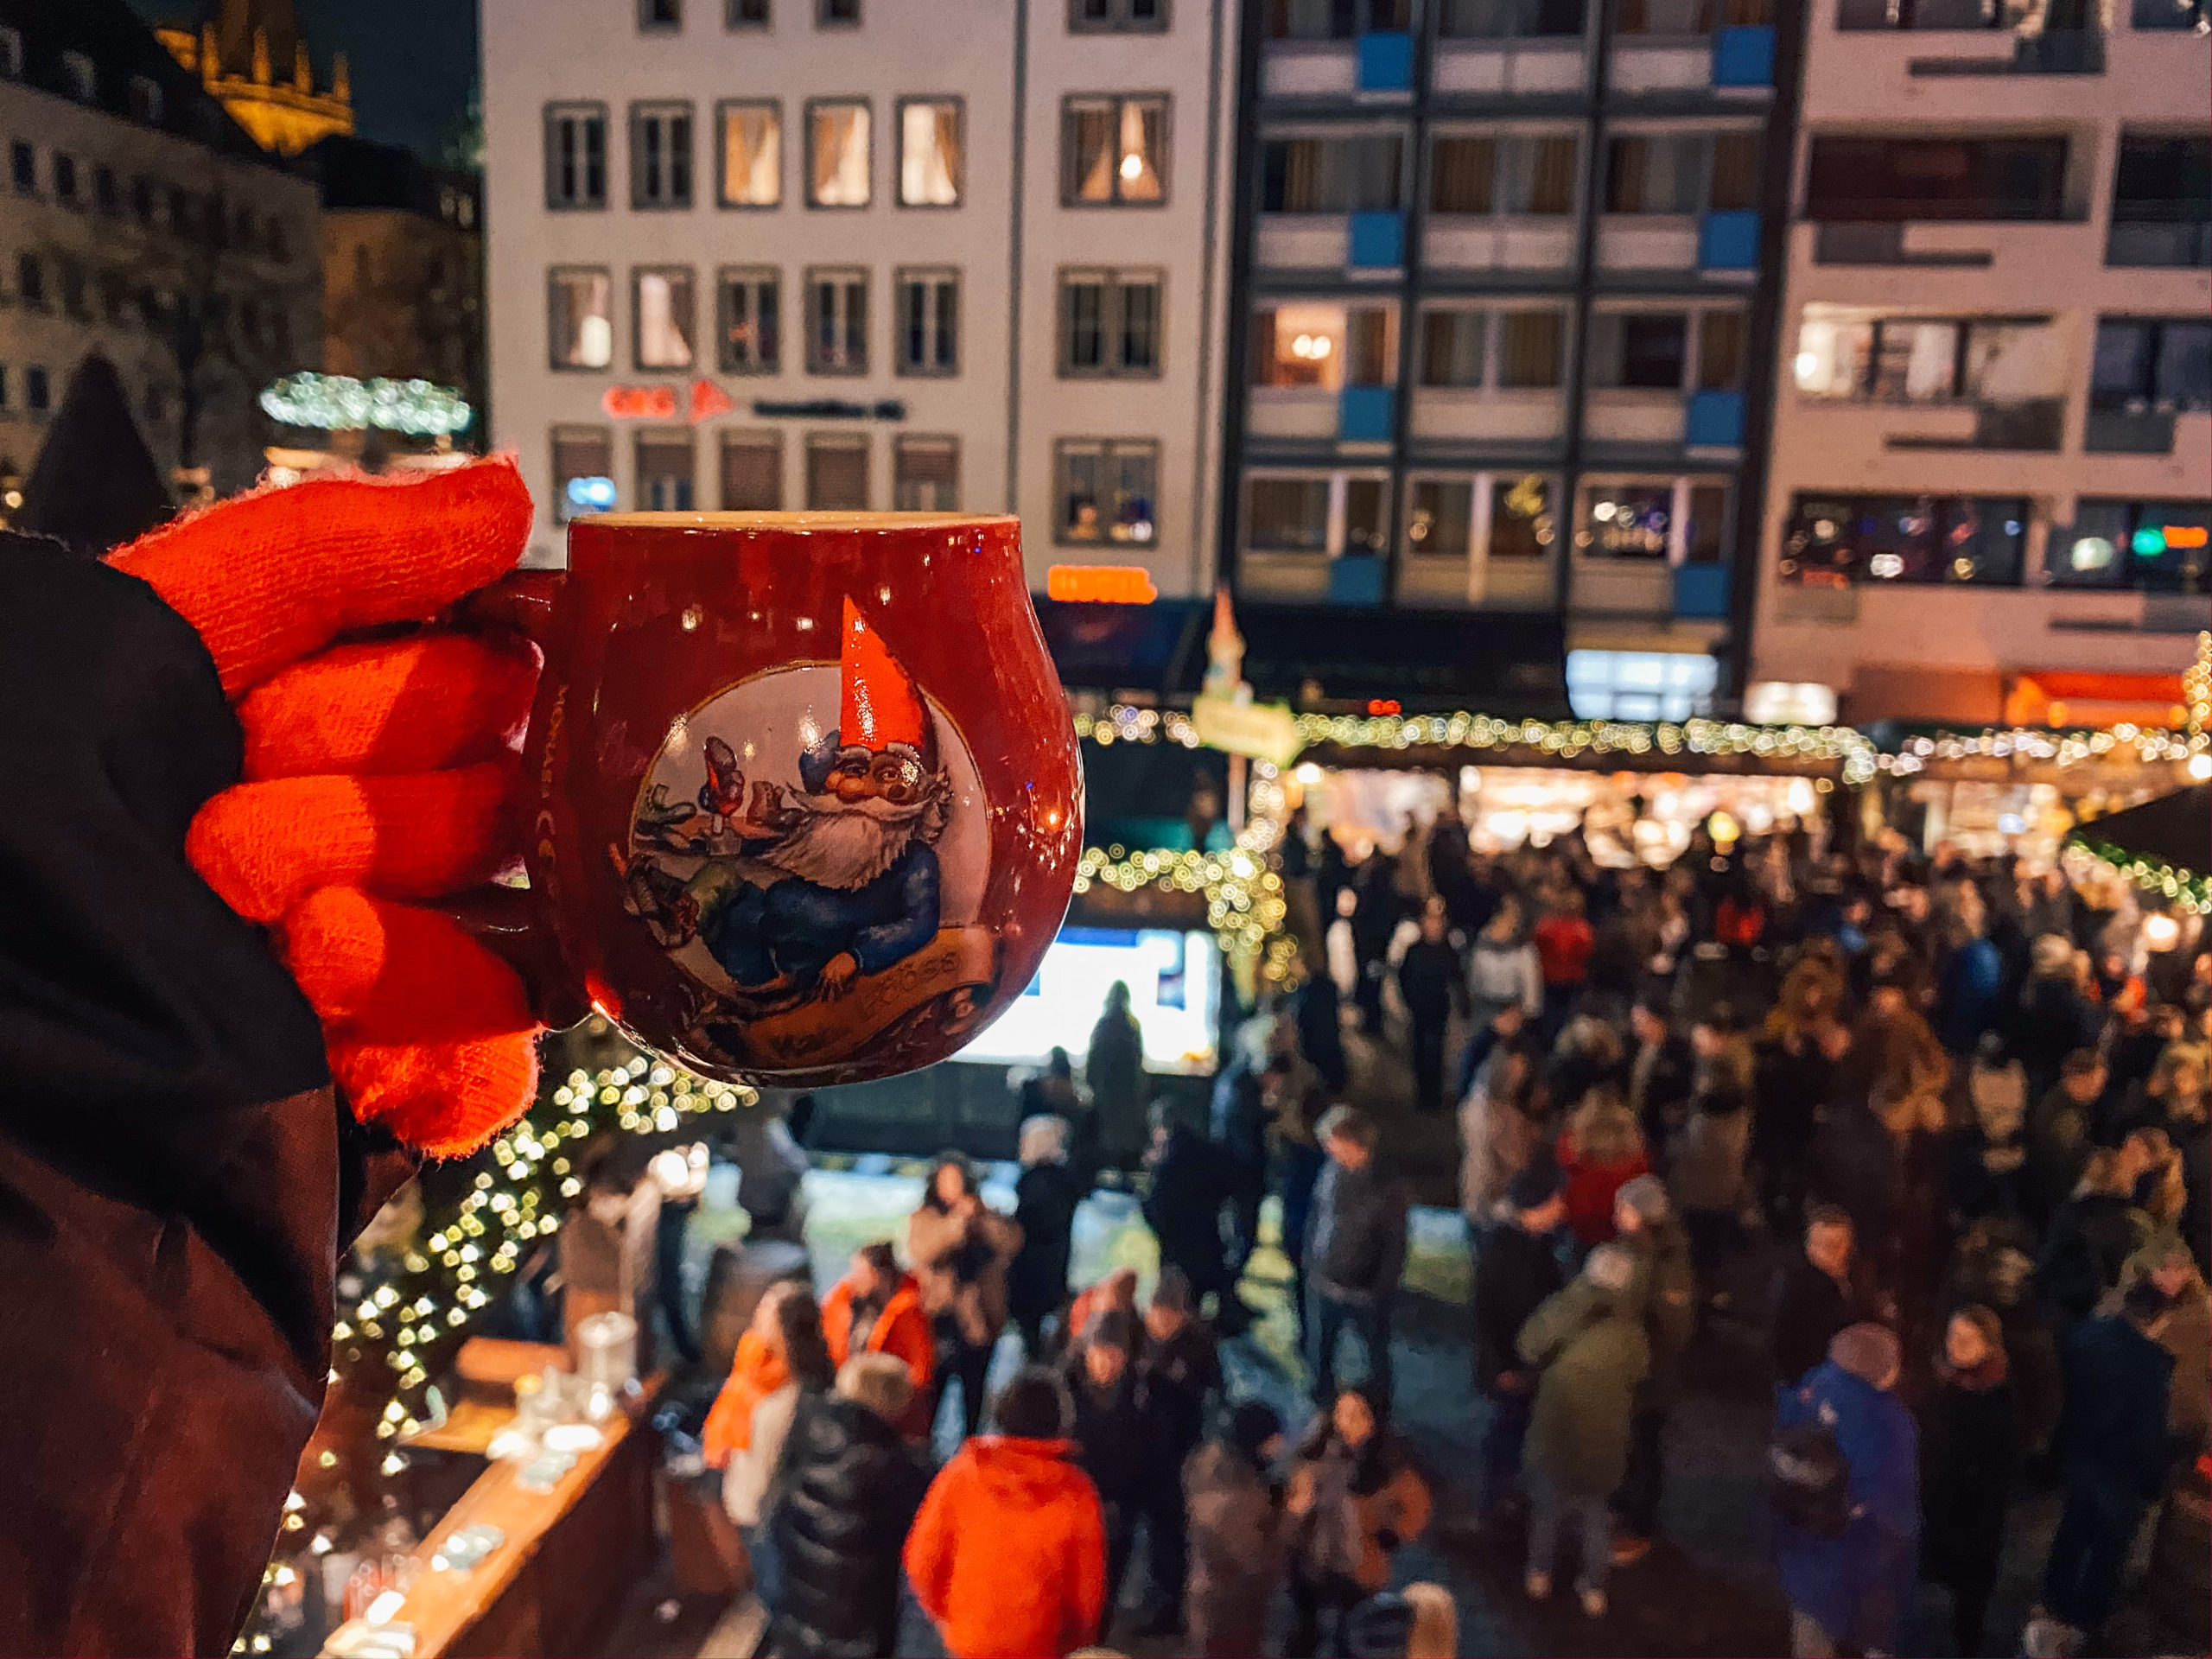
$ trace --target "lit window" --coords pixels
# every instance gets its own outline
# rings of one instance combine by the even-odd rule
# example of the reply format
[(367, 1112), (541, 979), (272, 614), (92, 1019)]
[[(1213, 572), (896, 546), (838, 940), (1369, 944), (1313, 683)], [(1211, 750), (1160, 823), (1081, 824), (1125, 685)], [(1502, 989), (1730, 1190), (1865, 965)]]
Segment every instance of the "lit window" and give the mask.
[(600, 370), (608, 367), (612, 360), (611, 278), (605, 269), (556, 269), (549, 273), (549, 335), (554, 369)]
[(1074, 33), (1161, 33), (1167, 28), (1167, 0), (1070, 0), (1069, 29)]
[(950, 512), (958, 510), (958, 442), (955, 437), (899, 435), (894, 446), (893, 508), (901, 512)]
[(1582, 649), (1567, 652), (1565, 677), (1571, 709), (1577, 719), (1681, 721), (1708, 712), (1718, 685), (1719, 660), (1710, 653), (1633, 652)]
[(723, 511), (780, 512), (784, 504), (782, 436), (777, 432), (724, 431), (721, 445), (721, 506)]
[(957, 206), (961, 197), (963, 155), (963, 106), (958, 99), (916, 99), (902, 102), (900, 111), (899, 202), (906, 207)]
[(1063, 441), (1055, 446), (1055, 540), (1064, 544), (1086, 545), (1109, 543), (1133, 546), (1151, 545), (1156, 536), (1155, 513), (1160, 446), (1152, 441)]
[(721, 270), (719, 283), (720, 367), (723, 372), (735, 374), (772, 374), (780, 371), (779, 274), (772, 269), (734, 268)]
[(1063, 200), (1068, 205), (1156, 205), (1165, 200), (1164, 170), (1168, 102), (1165, 97), (1125, 98), (1070, 98), (1065, 107), (1063, 142)]
[(721, 136), (721, 203), (726, 207), (764, 207), (779, 206), (781, 198), (780, 107), (775, 103), (724, 103), (719, 109)]
[(2199, 594), (2212, 589), (2212, 502), (2101, 500), (2085, 498), (2079, 501), (2073, 525), (2051, 529), (2047, 576), (2054, 586), (2127, 588)]
[(1531, 474), (1491, 479), (1486, 556), (1492, 560), (1531, 560), (1546, 558), (1556, 539), (1553, 481), (1542, 474)]
[(639, 370), (679, 370), (691, 367), (695, 359), (693, 277), (689, 267), (643, 268), (633, 272), (634, 359)]
[(689, 208), (692, 200), (692, 116), (689, 104), (632, 105), (631, 118), (631, 165), (632, 207), (639, 209)]
[(1421, 557), (1464, 559), (1468, 556), (1471, 543), (1476, 481), (1471, 479), (1415, 479), (1409, 486), (1406, 539), (1408, 552)]
[(1064, 377), (1155, 377), (1160, 372), (1162, 274), (1156, 270), (1064, 272), (1061, 280), (1059, 373)]
[(821, 375), (862, 375), (868, 372), (868, 273), (861, 270), (814, 270), (807, 271), (808, 372)]
[(556, 523), (565, 523), (574, 518), (609, 510), (616, 505), (612, 438), (604, 427), (556, 427), (551, 435), (554, 475), (554, 516)]
[(1793, 499), (1777, 570), (1785, 583), (1832, 587), (1866, 583), (2017, 585), (2020, 578), (2029, 515), (2027, 501), (2016, 498), (1827, 496), (1802, 493)]
[(810, 433), (806, 438), (805, 461), (806, 509), (812, 511), (868, 511), (868, 504), (869, 441), (865, 433)]
[(81, 52), (70, 50), (61, 53), (61, 65), (73, 97), (79, 102), (92, 103), (97, 97), (97, 72), (92, 59)]
[(956, 272), (902, 270), (896, 273), (898, 357), (897, 372), (903, 376), (949, 376), (958, 372), (958, 277)]
[(131, 111), (135, 118), (146, 124), (159, 125), (163, 118), (164, 104), (162, 89), (157, 82), (143, 75), (134, 75), (130, 83), (130, 91)]
[(1251, 359), (1254, 385), (1281, 388), (1307, 387), (1333, 391), (1346, 386), (1391, 385), (1396, 382), (1394, 309), (1385, 305), (1347, 305), (1332, 302), (1281, 302), (1262, 306), (1254, 314)]
[(556, 105), (546, 108), (545, 118), (546, 203), (552, 209), (602, 209), (607, 204), (607, 111), (602, 105)]
[(871, 200), (870, 159), (870, 108), (866, 101), (814, 102), (808, 105), (808, 202), (817, 207), (866, 207)]
[(637, 435), (635, 448), (638, 501), (643, 510), (656, 512), (689, 512), (694, 507), (695, 451), (692, 435), (688, 432), (645, 431)]

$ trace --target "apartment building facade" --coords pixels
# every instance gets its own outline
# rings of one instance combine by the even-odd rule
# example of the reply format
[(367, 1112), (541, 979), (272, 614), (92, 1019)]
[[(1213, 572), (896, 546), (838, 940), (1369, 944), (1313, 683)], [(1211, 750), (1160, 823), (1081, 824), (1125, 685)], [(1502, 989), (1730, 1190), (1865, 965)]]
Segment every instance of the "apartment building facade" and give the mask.
[(1846, 719), (2063, 724), (2157, 716), (2212, 610), (2212, 36), (2196, 0), (2120, 0), (2103, 10), (1977, 0), (1812, 0), (1789, 245), (1783, 359), (1773, 423), (1754, 650), (1755, 679), (1836, 694)]
[(519, 451), (539, 505), (531, 557), (557, 563), (567, 518), (616, 505), (632, 509), (965, 509), (1020, 513), (1034, 589), (1054, 565), (1135, 570), (1165, 594), (1206, 591), (1213, 569), (1235, 41), (1228, 0), (971, 0), (927, 7), (900, 0), (601, 0), (549, 9), (525, 0), (486, 0), (486, 219), (494, 443)]
[(1248, 105), (1237, 251), (1242, 305), (1231, 362), (1231, 473), (1223, 534), (1239, 597), (1280, 605), (1367, 608), (1427, 620), (1407, 626), (1548, 643), (1587, 668), (1577, 706), (1645, 717), (1706, 707), (1744, 663), (1735, 646), (1745, 595), (1736, 574), (1756, 544), (1760, 428), (1771, 364), (1796, 30), (1786, 0), (1270, 0), (1247, 10)]
[(276, 376), (321, 364), (321, 308), (318, 193), (312, 176), (261, 151), (119, 0), (86, 0), (61, 7), (0, 0), (0, 142), (6, 149), (5, 212), (0, 214), (0, 479), (29, 474), (79, 363), (97, 353), (115, 365), (138, 429), (164, 474), (181, 469), (187, 486), (230, 493), (252, 483), (276, 429), (255, 404), (257, 391)]

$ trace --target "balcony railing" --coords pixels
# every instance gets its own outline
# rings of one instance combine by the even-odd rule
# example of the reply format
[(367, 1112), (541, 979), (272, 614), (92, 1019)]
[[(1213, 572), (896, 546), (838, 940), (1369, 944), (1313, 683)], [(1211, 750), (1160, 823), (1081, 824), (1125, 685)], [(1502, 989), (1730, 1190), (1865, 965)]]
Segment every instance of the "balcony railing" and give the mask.
[(2056, 453), (2062, 446), (2065, 400), (2055, 397), (2014, 402), (1983, 404), (1974, 406), (1972, 433), (1960, 436), (1935, 434), (1898, 434), (1885, 439), (1890, 449), (1997, 450), (2025, 453)]
[(2175, 448), (2177, 414), (2170, 410), (2092, 409), (2088, 416), (2082, 448), (2088, 453), (2145, 454), (2171, 454)]

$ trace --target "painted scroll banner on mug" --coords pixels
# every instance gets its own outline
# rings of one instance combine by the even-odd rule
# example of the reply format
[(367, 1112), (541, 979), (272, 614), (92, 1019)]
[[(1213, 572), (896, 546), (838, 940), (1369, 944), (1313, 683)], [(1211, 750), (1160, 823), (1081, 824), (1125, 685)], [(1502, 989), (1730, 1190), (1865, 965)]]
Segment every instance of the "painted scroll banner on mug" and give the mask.
[(910, 1022), (926, 1024), (931, 1033), (963, 1039), (972, 1032), (999, 979), (999, 941), (987, 929), (971, 926), (943, 928), (930, 944), (877, 975), (861, 980), (841, 1000), (804, 1002), (789, 1011), (725, 1028), (710, 1024), (699, 1034), (733, 1046), (732, 1063), (780, 1068), (834, 1064), (866, 1045), (885, 1041), (896, 1047), (899, 1028)]

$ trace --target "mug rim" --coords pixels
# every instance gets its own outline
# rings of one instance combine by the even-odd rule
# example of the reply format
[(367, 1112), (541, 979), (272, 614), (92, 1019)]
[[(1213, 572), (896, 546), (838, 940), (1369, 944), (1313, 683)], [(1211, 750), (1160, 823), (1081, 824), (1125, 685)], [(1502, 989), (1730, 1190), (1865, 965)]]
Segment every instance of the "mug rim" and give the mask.
[(897, 531), (1019, 527), (1018, 515), (1000, 513), (850, 511), (669, 512), (595, 513), (571, 519), (569, 528), (642, 529), (724, 531), (771, 531), (785, 533), (828, 533), (848, 534)]

